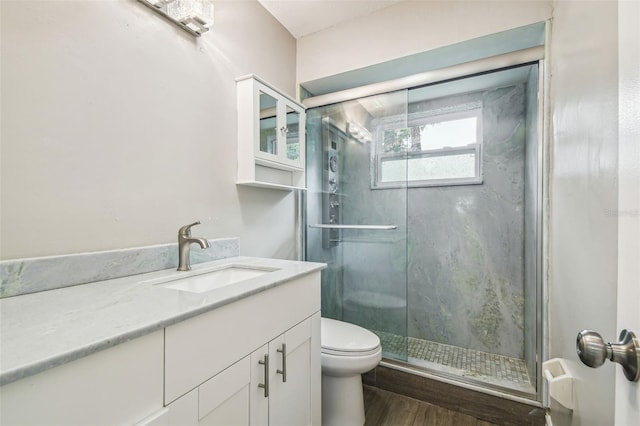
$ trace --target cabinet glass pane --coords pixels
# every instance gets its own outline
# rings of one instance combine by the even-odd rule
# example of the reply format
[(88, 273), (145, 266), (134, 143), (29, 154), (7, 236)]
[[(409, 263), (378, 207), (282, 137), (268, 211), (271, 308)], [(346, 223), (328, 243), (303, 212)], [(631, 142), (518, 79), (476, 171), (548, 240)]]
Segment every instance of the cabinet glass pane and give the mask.
[(290, 160), (298, 160), (300, 156), (299, 129), (300, 116), (299, 112), (295, 111), (291, 107), (287, 106), (287, 158)]
[(277, 100), (266, 93), (260, 92), (260, 151), (271, 154), (277, 155), (277, 135), (276, 130), (277, 124), (276, 120)]

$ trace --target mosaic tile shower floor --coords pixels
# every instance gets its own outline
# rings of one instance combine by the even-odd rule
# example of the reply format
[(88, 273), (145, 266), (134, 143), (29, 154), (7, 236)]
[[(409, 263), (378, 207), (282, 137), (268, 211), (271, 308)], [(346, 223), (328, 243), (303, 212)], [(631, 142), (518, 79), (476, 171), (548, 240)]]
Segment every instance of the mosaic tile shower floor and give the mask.
[(531, 383), (524, 360), (440, 343), (373, 330), (380, 338), (384, 356), (389, 358), (402, 360), (408, 356), (408, 362), (412, 365), (464, 377), (526, 393), (534, 394), (535, 390)]

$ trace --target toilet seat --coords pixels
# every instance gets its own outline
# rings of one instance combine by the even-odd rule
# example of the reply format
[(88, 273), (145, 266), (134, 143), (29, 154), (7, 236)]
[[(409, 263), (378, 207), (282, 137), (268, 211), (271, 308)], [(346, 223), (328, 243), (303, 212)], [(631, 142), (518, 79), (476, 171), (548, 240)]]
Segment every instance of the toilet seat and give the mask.
[(378, 347), (367, 351), (359, 351), (361, 352), (349, 351), (350, 352), (344, 351), (334, 350), (326, 348), (321, 348), (321, 353), (329, 355), (347, 357), (359, 357), (371, 355), (376, 353), (381, 349)]
[(353, 357), (359, 357), (373, 355), (380, 351), (380, 339), (372, 332), (356, 325), (327, 318), (321, 318), (321, 349), (322, 353), (336, 356)]

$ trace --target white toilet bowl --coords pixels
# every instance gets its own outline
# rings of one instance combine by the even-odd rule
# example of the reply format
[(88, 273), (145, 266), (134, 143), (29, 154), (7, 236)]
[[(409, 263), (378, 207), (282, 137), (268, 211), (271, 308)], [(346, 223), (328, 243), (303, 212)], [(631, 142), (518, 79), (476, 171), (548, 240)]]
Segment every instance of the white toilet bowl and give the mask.
[(373, 333), (356, 325), (326, 318), (321, 318), (321, 341), (322, 351), (321, 355), (322, 375), (322, 423), (326, 426), (362, 426), (365, 421), (361, 374), (375, 368), (381, 359), (382, 352), (379, 338)]

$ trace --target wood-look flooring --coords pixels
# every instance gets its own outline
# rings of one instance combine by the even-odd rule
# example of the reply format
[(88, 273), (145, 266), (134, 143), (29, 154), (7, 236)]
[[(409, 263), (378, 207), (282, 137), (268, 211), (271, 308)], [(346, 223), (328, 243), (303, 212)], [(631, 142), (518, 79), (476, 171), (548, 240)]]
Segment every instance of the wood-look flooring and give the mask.
[[(418, 400), (439, 408), (462, 414), (494, 424), (504, 426), (545, 426), (545, 410), (539, 406), (511, 400), (466, 388), (408, 372), (383, 366), (379, 366), (362, 376), (366, 385)], [(441, 423), (424, 423), (438, 425)]]
[(492, 426), (496, 426), (492, 423), (486, 422), (456, 411), (450, 410), (408, 397), (374, 387), (364, 385), (364, 398), (366, 422), (364, 426)]

